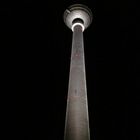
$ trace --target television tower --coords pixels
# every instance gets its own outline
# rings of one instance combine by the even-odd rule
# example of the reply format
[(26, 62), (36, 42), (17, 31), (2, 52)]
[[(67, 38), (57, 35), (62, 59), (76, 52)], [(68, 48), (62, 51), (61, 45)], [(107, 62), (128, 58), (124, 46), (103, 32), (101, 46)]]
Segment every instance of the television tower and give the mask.
[(87, 93), (86, 84), (85, 66), (84, 53), (83, 33), (86, 28), (91, 24), (92, 20), (92, 14), (90, 9), (84, 5), (80, 4), (74, 4), (64, 11), (64, 21), (67, 26), (71, 29), (73, 33), (72, 44), (71, 61), (70, 68), (69, 85), (68, 90), (67, 105), (66, 114), (65, 129), (64, 140), (90, 140), (89, 122), (88, 111)]

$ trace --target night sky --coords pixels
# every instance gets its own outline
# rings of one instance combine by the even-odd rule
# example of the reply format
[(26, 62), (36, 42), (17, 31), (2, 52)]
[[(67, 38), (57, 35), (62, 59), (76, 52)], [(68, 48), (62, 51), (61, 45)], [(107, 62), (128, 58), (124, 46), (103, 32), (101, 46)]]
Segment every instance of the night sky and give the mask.
[(63, 13), (66, 8), (72, 4), (79, 3), (87, 5), (93, 11), (93, 21), (90, 27), (84, 33), (85, 56), (86, 70), (87, 87), (89, 111), (90, 128), (91, 140), (125, 140), (129, 139), (133, 140), (140, 139), (139, 131), (140, 123), (138, 115), (140, 107), (138, 91), (139, 89), (140, 69), (138, 68), (140, 56), (139, 46), (137, 44), (138, 37), (136, 35), (136, 31), (138, 27), (135, 20), (138, 20), (137, 10), (135, 1), (119, 0), (71, 0), (70, 2), (66, 0), (51, 0), (41, 1), (25, 0), (19, 3), (6, 3), (0, 7), (1, 36), (1, 46), (4, 50), (2, 58), (2, 67), (4, 79), (2, 85), (5, 85), (3, 93), (4, 97), (0, 99), (5, 102), (2, 106), (3, 113), (2, 114), (4, 126), (3, 131), (6, 131), (5, 137), (11, 137), (11, 139), (26, 140), (63, 140), (65, 120), (66, 106), (68, 87), (72, 35), (72, 31), (63, 23)]

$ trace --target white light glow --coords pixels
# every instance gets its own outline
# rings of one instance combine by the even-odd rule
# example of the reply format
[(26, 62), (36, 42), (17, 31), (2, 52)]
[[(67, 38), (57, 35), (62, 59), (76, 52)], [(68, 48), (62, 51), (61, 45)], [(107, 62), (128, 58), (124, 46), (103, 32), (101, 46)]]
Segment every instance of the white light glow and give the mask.
[(81, 23), (74, 23), (72, 26), (72, 31), (74, 31), (74, 27), (78, 25), (79, 25), (83, 28), (82, 29), (83, 32), (85, 28), (83, 24)]

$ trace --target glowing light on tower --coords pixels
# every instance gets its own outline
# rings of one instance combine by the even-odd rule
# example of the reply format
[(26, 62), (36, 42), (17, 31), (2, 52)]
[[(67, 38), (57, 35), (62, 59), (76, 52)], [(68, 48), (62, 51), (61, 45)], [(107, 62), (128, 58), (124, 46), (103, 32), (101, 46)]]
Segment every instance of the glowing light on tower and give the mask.
[(75, 4), (66, 9), (64, 13), (64, 21), (67, 26), (73, 31), (72, 45), (71, 60), (70, 69), (69, 84), (67, 102), (66, 116), (65, 127), (65, 133), (64, 140), (90, 140), (89, 122), (88, 113), (87, 90), (86, 87), (85, 62), (84, 57), (84, 51), (83, 34), (84, 30), (91, 24), (92, 20), (92, 14), (90, 10), (90, 9), (83, 5), (79, 4)]

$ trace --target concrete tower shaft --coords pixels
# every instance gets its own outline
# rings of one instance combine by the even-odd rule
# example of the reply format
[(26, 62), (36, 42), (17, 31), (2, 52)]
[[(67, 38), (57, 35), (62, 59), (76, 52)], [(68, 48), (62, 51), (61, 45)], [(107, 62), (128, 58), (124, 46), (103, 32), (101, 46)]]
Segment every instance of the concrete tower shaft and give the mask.
[(73, 36), (72, 48), (71, 61), (70, 71), (69, 84), (68, 94), (67, 105), (66, 119), (65, 128), (65, 140), (89, 140), (89, 128), (88, 111), (87, 98), (86, 81), (85, 70), (84, 53), (83, 36), (82, 27), (79, 25), (78, 25), (74, 27)]

